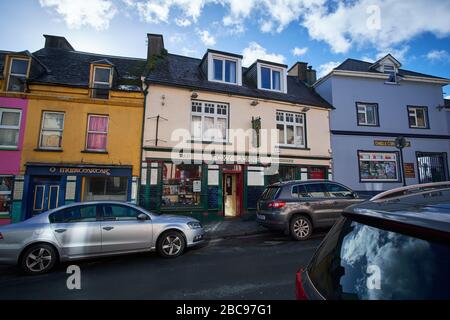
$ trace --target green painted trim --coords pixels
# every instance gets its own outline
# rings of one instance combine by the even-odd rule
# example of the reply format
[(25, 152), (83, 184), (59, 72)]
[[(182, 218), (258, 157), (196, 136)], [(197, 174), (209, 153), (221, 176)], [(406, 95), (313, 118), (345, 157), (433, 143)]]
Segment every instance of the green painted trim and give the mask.
[(243, 197), (242, 201), (243, 201), (242, 207), (243, 205), (243, 210), (246, 211), (248, 210), (248, 189), (247, 191), (248, 185), (248, 167), (246, 166), (244, 166), (243, 171)]

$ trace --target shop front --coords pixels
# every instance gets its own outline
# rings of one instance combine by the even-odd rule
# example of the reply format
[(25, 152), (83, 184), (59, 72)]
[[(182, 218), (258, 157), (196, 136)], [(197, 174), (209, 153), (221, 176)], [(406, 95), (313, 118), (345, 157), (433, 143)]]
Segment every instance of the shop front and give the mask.
[(96, 165), (36, 164), (27, 164), (24, 184), (22, 220), (26, 219), (51, 209), (75, 202), (97, 201), (102, 200), (127, 201), (136, 201), (136, 196), (136, 180), (132, 178), (132, 166), (110, 166)]
[(147, 158), (143, 166), (143, 173), (141, 190), (140, 205), (150, 210), (158, 212), (188, 214), (204, 220), (228, 217), (242, 217), (255, 211), (258, 198), (269, 184), (280, 181), (293, 180), (327, 179), (330, 175), (330, 166), (329, 159), (277, 159), (276, 165), (272, 165), (267, 158), (256, 163), (247, 161), (249, 156), (232, 156), (225, 162), (213, 159), (206, 159), (199, 154), (192, 154), (191, 159), (174, 159), (161, 157)]

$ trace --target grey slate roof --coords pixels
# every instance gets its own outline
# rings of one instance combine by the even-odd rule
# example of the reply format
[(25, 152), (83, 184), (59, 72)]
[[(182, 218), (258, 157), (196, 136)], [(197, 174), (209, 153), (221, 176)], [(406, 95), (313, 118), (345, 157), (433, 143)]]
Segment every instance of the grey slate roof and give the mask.
[[(379, 71), (369, 68), (374, 64), (369, 62), (353, 59), (347, 59), (334, 70), (352, 71), (361, 72), (368, 72), (382, 74)], [(412, 76), (428, 78), (435, 79), (443, 79), (443, 78), (425, 74), (407, 70), (403, 69), (399, 69), (398, 74), (401, 76)]]
[[(33, 58), (32, 66), (37, 63), (44, 67), (40, 72), (32, 72), (30, 75), (29, 83), (37, 83), (63, 85), (79, 87), (88, 87), (90, 80), (90, 67), (91, 63), (96, 63), (111, 64), (115, 69), (115, 79), (113, 89), (131, 91), (141, 91), (141, 77), (144, 73), (146, 65), (146, 59), (142, 59), (111, 56), (52, 48), (44, 48), (29, 55)], [(3, 71), (5, 56), (13, 52), (0, 51), (0, 71)]]
[(326, 108), (332, 108), (332, 106), (322, 98), (312, 89), (308, 87), (296, 77), (288, 76), (287, 87), (288, 94), (257, 89), (254, 84), (247, 80), (244, 75), (247, 69), (243, 68), (242, 72), (243, 76), (243, 86), (208, 81), (200, 67), (201, 59), (194, 58), (171, 54), (167, 54), (158, 61), (152, 71), (148, 74), (146, 79), (150, 83), (182, 87), (197, 90), (201, 90), (231, 94), (261, 99), (287, 102), (292, 103), (303, 104)]

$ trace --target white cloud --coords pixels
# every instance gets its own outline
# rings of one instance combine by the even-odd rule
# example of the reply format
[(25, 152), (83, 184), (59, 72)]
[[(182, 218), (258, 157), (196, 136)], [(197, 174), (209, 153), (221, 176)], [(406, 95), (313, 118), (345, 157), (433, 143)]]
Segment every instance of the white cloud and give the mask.
[(329, 73), (335, 68), (341, 64), (340, 62), (330, 61), (330, 62), (320, 65), (317, 71), (318, 73), (318, 77), (321, 78), (325, 76)]
[(292, 55), (298, 57), (305, 55), (308, 51), (309, 49), (306, 47), (302, 48), (294, 47), (296, 48), (292, 49)]
[(189, 19), (183, 18), (176, 18), (175, 21), (176, 24), (181, 27), (186, 27), (191, 25), (192, 23)]
[(215, 37), (208, 32), (210, 31), (204, 30), (197, 30), (197, 34), (200, 36), (200, 40), (202, 41), (205, 46), (210, 47), (214, 46), (216, 43)]
[(285, 63), (285, 57), (280, 54), (268, 53), (267, 50), (257, 43), (255, 42), (251, 42), (248, 47), (244, 49), (242, 53), (243, 57), (243, 61), (242, 62), (243, 66), (249, 66), (258, 59), (279, 63)]
[(340, 2), (335, 10), (331, 11), (327, 6), (321, 6), (305, 15), (301, 24), (307, 28), (311, 38), (327, 42), (335, 53), (346, 53), (352, 46), (371, 45), (375, 47), (388, 48), (405, 42), (422, 33), (430, 32), (439, 37), (450, 35), (450, 2), (438, 0), (411, 0), (406, 3), (401, 1), (393, 0), (358, 0), (360, 1)]
[(86, 26), (90, 26), (98, 30), (104, 30), (109, 28), (110, 22), (116, 14), (117, 10), (111, 0), (79, 0), (75, 1), (71, 0), (39, 0), (40, 6), (53, 9), (62, 17), (69, 28), (76, 29)]
[(450, 54), (445, 50), (433, 50), (429, 52), (428, 52), (427, 56), (426, 54), (427, 59), (433, 62), (438, 61), (446, 60), (450, 60)]
[(449, 99), (450, 101), (450, 95), (448, 95), (444, 98), (447, 99)]

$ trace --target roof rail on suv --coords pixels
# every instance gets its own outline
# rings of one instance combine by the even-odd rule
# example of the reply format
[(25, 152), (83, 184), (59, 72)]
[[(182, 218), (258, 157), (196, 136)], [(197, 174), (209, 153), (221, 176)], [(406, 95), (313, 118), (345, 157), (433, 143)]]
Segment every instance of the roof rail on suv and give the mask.
[(435, 190), (435, 189), (450, 188), (450, 181), (445, 181), (447, 182), (442, 182), (422, 184), (413, 185), (394, 189), (387, 191), (381, 193), (377, 195), (370, 199), (370, 201), (383, 200), (420, 192), (425, 192)]

